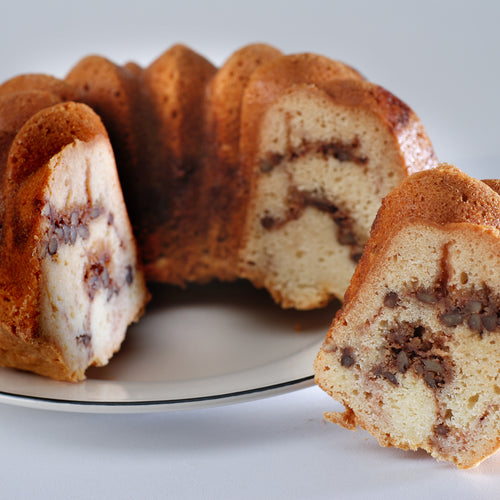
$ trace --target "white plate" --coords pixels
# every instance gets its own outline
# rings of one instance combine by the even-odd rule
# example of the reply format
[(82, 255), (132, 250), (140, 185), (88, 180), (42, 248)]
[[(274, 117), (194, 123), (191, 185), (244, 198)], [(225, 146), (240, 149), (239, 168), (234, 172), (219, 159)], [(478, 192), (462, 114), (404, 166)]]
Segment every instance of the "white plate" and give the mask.
[(8, 369), (0, 369), (0, 402), (46, 409), (85, 412), (148, 412), (211, 406), (255, 399), (313, 385), (312, 363), (336, 309), (336, 304), (319, 311), (283, 311), (272, 302), (265, 292), (255, 290), (246, 283), (212, 285), (181, 290), (168, 287), (153, 290), (154, 299), (148, 308), (146, 316), (137, 324), (130, 328), (123, 346), (106, 367), (88, 369), (86, 382), (75, 384), (55, 381), (31, 374)]

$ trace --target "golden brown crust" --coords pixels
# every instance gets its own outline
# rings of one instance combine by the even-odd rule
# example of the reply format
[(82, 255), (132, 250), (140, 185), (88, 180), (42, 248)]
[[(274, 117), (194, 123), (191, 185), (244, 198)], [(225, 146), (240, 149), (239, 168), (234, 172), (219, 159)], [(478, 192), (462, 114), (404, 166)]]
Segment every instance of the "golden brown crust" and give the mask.
[(253, 72), (244, 94), (242, 108), (241, 131), (241, 151), (243, 164), (250, 164), (257, 148), (258, 132), (262, 117), (267, 108), (285, 91), (296, 84), (309, 84), (314, 85), (321, 89), (331, 81), (339, 79), (350, 79), (363, 80), (361, 74), (351, 67), (341, 62), (330, 59), (324, 56), (309, 53), (286, 55), (274, 59)]
[(427, 223), (439, 225), (464, 222), (500, 229), (500, 199), (487, 184), (468, 176), (453, 166), (443, 164), (429, 172), (416, 173), (405, 180), (403, 184), (384, 199), (373, 225), (370, 238), (345, 295), (344, 302), (349, 303), (357, 293), (369, 270), (376, 264), (377, 258), (382, 252), (383, 247), (407, 220), (420, 220)]
[[(93, 208), (91, 180), (88, 173), (91, 168), (108, 173), (113, 166), (110, 146), (106, 130), (97, 114), (86, 104), (68, 102), (57, 104), (41, 110), (26, 121), (17, 134), (8, 156), (5, 191), (6, 211), (0, 253), (2, 268), (0, 275), (0, 365), (26, 370), (56, 379), (72, 381), (82, 380), (85, 376), (85, 369), (92, 359), (86, 355), (83, 362), (75, 361), (66, 352), (66, 337), (60, 339), (50, 328), (51, 314), (42, 308), (48, 306), (43, 297), (48, 295), (51, 301), (49, 287), (53, 286), (46, 273), (47, 253), (43, 252), (48, 217), (46, 211), (50, 203), (57, 203), (56, 199), (64, 181), (64, 163), (58, 163), (59, 153), (71, 151), (81, 144), (87, 145), (90, 149), (95, 145), (103, 145), (110, 154), (109, 158), (98, 157), (99, 166), (87, 164), (87, 171), (81, 176), (87, 183), (83, 188), (88, 211)], [(115, 223), (118, 232), (131, 229), (125, 212), (115, 211)], [(142, 277), (135, 268), (135, 253), (131, 250), (127, 256), (134, 267), (134, 287), (143, 285)], [(123, 199), (117, 188), (117, 179), (112, 178), (109, 185), (115, 190), (108, 195), (119, 198), (112, 202), (123, 207)], [(76, 332), (64, 332), (69, 342), (76, 342), (82, 334), (80, 326)], [(56, 170), (62, 174), (62, 184), (54, 184), (54, 174)], [(120, 247), (129, 245), (127, 234), (122, 233)], [(78, 274), (73, 276), (77, 284), (83, 283), (85, 278)], [(59, 302), (57, 306), (64, 308), (56, 314), (65, 317), (64, 302)], [(137, 305), (142, 308), (147, 297), (140, 296)], [(105, 359), (97, 357), (95, 362), (104, 363)], [(128, 297), (128, 290), (123, 289), (122, 296)], [(59, 261), (54, 257), (51, 261), (57, 266)], [(136, 319), (136, 308), (130, 311)], [(79, 260), (84, 257), (76, 250)], [(106, 225), (113, 224), (108, 217)], [(74, 172), (81, 168), (76, 164)], [(131, 287), (132, 279), (126, 283)], [(146, 292), (143, 287), (139, 295)], [(81, 235), (82, 240), (90, 237)], [(73, 248), (74, 240), (68, 246)], [(69, 204), (68, 210), (75, 208)], [(79, 306), (83, 307), (80, 299)]]
[(78, 95), (73, 86), (65, 81), (49, 75), (43, 74), (24, 74), (12, 78), (0, 85), (0, 95), (7, 95), (15, 92), (36, 90), (48, 92), (56, 96), (62, 101), (72, 101), (77, 100)]
[[(71, 70), (63, 82), (44, 75), (27, 75), (13, 79), (0, 87), (5, 93), (14, 89), (47, 88), (61, 99), (75, 99), (87, 103), (101, 116), (114, 148), (125, 197), (149, 279), (183, 285), (190, 281), (206, 281), (213, 278), (234, 279), (238, 276), (237, 266), (238, 252), (242, 245), (247, 206), (252, 196), (256, 176), (254, 172), (262, 117), (275, 100), (301, 86), (311, 88), (311, 92), (320, 92), (347, 106), (371, 111), (378, 116), (398, 140), (405, 158), (407, 174), (430, 165), (435, 161), (430, 143), (418, 119), (408, 107), (387, 91), (365, 81), (358, 72), (346, 64), (313, 54), (284, 55), (272, 46), (254, 43), (234, 53), (219, 71), (208, 61), (184, 45), (174, 45), (145, 69), (134, 63), (119, 66), (101, 56), (87, 56)], [(19, 170), (16, 175), (25, 175)]]
[(0, 254), (3, 263), (0, 275), (0, 330), (1, 364), (32, 371), (61, 380), (76, 380), (83, 374), (74, 374), (63, 361), (62, 355), (57, 346), (40, 337), (39, 324), (39, 305), (40, 263), (38, 248), (39, 242), (33, 236), (40, 219), (41, 193), (47, 174), (45, 166), (50, 158), (68, 144), (76, 140), (88, 141), (97, 136), (106, 133), (102, 123), (92, 110), (83, 104), (62, 103), (41, 110), (30, 118), (19, 131), (8, 158), (7, 169), (7, 180), (5, 189), (6, 211)]
[[(145, 230), (140, 238), (145, 240), (144, 260), (146, 272), (150, 279), (180, 284), (202, 278), (204, 273), (197, 269), (205, 248), (207, 219), (202, 204), (204, 189), (203, 182), (204, 174), (203, 169), (206, 152), (205, 103), (207, 85), (217, 70), (212, 64), (200, 55), (183, 45), (175, 45), (154, 61), (143, 73), (141, 84), (155, 129), (151, 134), (154, 142), (150, 149), (148, 175), (144, 196), (149, 196), (150, 202), (146, 207), (142, 223)], [(156, 188), (155, 192), (149, 191)]]
[(353, 108), (365, 109), (377, 116), (392, 134), (397, 137), (406, 170), (406, 174), (410, 175), (420, 171), (436, 167), (437, 159), (430, 140), (419, 118), (409, 106), (383, 87), (367, 81), (350, 79), (328, 82), (322, 87), (330, 97), (340, 104)]
[[(54, 344), (48, 344), (42, 340), (36, 338), (32, 339), (24, 339), (20, 337), (14, 329), (14, 325), (6, 324), (0, 321), (0, 366), (33, 372), (56, 380), (76, 382), (82, 379), (83, 374), (72, 372), (62, 358), (60, 350)], [(3, 296), (0, 300), (6, 300)]]
[[(77, 140), (88, 142), (100, 135), (107, 137), (106, 130), (97, 115), (87, 105), (69, 102), (55, 105), (42, 110), (31, 117), (19, 131), (11, 148), (7, 163), (5, 189), (4, 193), (6, 206), (5, 221), (1, 250), (4, 273), (12, 283), (11, 293), (16, 304), (20, 304), (27, 297), (31, 296), (30, 290), (36, 290), (36, 285), (30, 285), (31, 280), (38, 279), (39, 257), (35, 249), (38, 242), (32, 239), (33, 229), (39, 222), (40, 207), (43, 202), (40, 197), (46, 175), (45, 168), (49, 160), (67, 145)], [(33, 317), (33, 312), (26, 317)]]
[(159, 129), (162, 145), (169, 153), (173, 159), (171, 167), (179, 170), (174, 175), (179, 177), (185, 175), (185, 169), (189, 168), (190, 163), (198, 161), (203, 154), (198, 149), (203, 142), (204, 134), (203, 124), (204, 120), (204, 102), (207, 84), (215, 73), (216, 69), (209, 61), (186, 46), (178, 44), (173, 46), (154, 61), (144, 72), (142, 80), (142, 85), (150, 100), (153, 112), (157, 115)]
[(239, 163), (239, 144), (242, 100), (243, 94), (253, 73), (256, 69), (281, 56), (281, 51), (266, 44), (252, 44), (235, 51), (217, 72), (209, 86), (209, 103), (211, 116), (209, 118), (214, 128), (213, 133), (213, 140), (217, 153), (217, 157), (227, 164), (234, 165)]
[(345, 406), (346, 412), (328, 414), (327, 419), (351, 429), (358, 426), (367, 430), (383, 445), (407, 449), (423, 448), (439, 460), (447, 460), (462, 468), (473, 467), (497, 450), (500, 444), (498, 409), (497, 360), (500, 352), (497, 347), (499, 295), (499, 273), (500, 197), (497, 190), (500, 184), (495, 180), (481, 182), (468, 176), (455, 167), (444, 164), (435, 169), (412, 175), (385, 198), (374, 223), (369, 241), (346, 294), (343, 308), (337, 313), (315, 362), (316, 383)]
[(485, 179), (481, 181), (486, 184), (498, 194), (500, 194), (500, 180), (498, 179)]
[(50, 92), (34, 90), (19, 91), (8, 94), (0, 95), (0, 226), (3, 225), (4, 219), (5, 205), (3, 197), (4, 195), (4, 187), (7, 159), (11, 145), (17, 133), (24, 123), (34, 114), (40, 110), (61, 102), (60, 98)]
[[(139, 87), (138, 76), (142, 70), (137, 65), (124, 67), (120, 67), (102, 56), (92, 55), (84, 58), (73, 67), (66, 77), (66, 83), (74, 88), (79, 101), (89, 105), (101, 118), (105, 126), (113, 146), (125, 197), (130, 205), (129, 210), (133, 215), (136, 211), (134, 202), (137, 198), (135, 190), (141, 177), (140, 172), (140, 165), (141, 145), (137, 135), (142, 124), (138, 125), (136, 117), (139, 111), (138, 98)], [(136, 221), (132, 220), (132, 224), (136, 225)]]
[(19, 132), (23, 136), (23, 140), (18, 140), (12, 145), (7, 166), (7, 180), (9, 184), (7, 188), (9, 195), (17, 190), (20, 185), (40, 168), (53, 156), (65, 146), (73, 142), (77, 139), (88, 142), (98, 134), (107, 136), (106, 129), (100, 120), (90, 107), (80, 103), (67, 102), (42, 110), (25, 123)]
[(240, 164), (240, 131), (242, 98), (251, 76), (255, 70), (270, 61), (282, 55), (281, 51), (266, 44), (250, 44), (233, 53), (217, 72), (208, 87), (208, 165), (205, 185), (210, 201), (207, 205), (210, 233), (209, 237), (211, 273), (221, 279), (229, 280), (236, 278), (236, 261), (238, 253), (237, 242), (233, 239), (228, 226), (232, 226), (231, 219), (233, 214), (238, 214), (239, 193), (246, 190), (247, 179), (241, 175)]
[(10, 133), (16, 133), (29, 118), (38, 111), (45, 108), (61, 102), (61, 100), (58, 96), (47, 91), (39, 90), (27, 90), (25, 91), (19, 91), (6, 94), (0, 96), (0, 131)]

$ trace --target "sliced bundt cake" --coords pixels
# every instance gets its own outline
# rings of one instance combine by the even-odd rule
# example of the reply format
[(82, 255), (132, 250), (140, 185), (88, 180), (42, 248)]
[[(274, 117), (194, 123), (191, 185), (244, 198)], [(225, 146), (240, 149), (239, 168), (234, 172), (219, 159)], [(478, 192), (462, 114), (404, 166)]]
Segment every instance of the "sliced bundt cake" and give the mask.
[(82, 380), (87, 366), (106, 364), (123, 340), (127, 326), (141, 315), (148, 297), (142, 272), (138, 265), (135, 243), (120, 187), (113, 154), (106, 131), (97, 115), (84, 104), (60, 103), (38, 111), (24, 123), (15, 136), (7, 156), (4, 186), (5, 213), (0, 248), (0, 365), (23, 369), (61, 380)]
[[(368, 238), (370, 228), (383, 197), (413, 172), (435, 167), (437, 163), (431, 144), (420, 121), (411, 109), (389, 92), (360, 78), (318, 80), (313, 83), (304, 76), (304, 83), (295, 83), (300, 78), (292, 71), (292, 83), (263, 107), (258, 102), (268, 100), (268, 94), (260, 95), (266, 86), (260, 75), (254, 74), (245, 94), (242, 121), (242, 153), (251, 184), (241, 253), (242, 274), (257, 286), (265, 286), (281, 306), (306, 309), (326, 304), (333, 297), (342, 298)], [(349, 70), (338, 62), (340, 76)], [(278, 61), (272, 61), (279, 75)]]
[(264, 44), (252, 44), (232, 54), (219, 70), (197, 53), (180, 44), (170, 48), (144, 70), (134, 64), (120, 66), (95, 55), (80, 61), (65, 78), (75, 89), (79, 97), (101, 115), (115, 148), (124, 194), (149, 280), (177, 284), (246, 278), (258, 286), (267, 288), (281, 306), (305, 309), (323, 306), (333, 297), (342, 297), (365, 242), (381, 198), (412, 172), (436, 166), (437, 162), (422, 125), (410, 108), (387, 91), (366, 82), (358, 72), (346, 64), (313, 54), (282, 55), (279, 50)]
[(413, 175), (385, 199), (376, 219), (368, 244), (345, 297), (344, 306), (335, 318), (315, 362), (316, 380), (320, 387), (345, 406), (344, 413), (328, 413), (327, 418), (350, 429), (360, 426), (373, 434), (382, 445), (411, 449), (423, 448), (438, 459), (449, 461), (462, 468), (473, 467), (500, 447), (500, 287), (500, 196), (485, 183), (472, 179), (454, 167), (443, 165), (437, 169)]

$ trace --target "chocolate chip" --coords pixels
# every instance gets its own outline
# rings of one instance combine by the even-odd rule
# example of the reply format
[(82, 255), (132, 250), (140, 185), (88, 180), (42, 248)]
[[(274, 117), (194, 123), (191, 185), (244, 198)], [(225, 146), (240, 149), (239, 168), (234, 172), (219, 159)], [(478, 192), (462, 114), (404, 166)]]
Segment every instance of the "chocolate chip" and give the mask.
[(438, 388), (438, 384), (436, 380), (436, 374), (430, 371), (426, 371), (424, 374), (424, 380), (427, 385), (432, 389), (436, 389)]
[(116, 287), (113, 286), (108, 288), (107, 296), (106, 299), (108, 303), (114, 295), (118, 295), (119, 291), (120, 290)]
[(102, 212), (102, 207), (98, 206), (93, 206), (89, 213), (89, 217), (92, 219), (94, 219), (98, 217)]
[(351, 347), (347, 347), (343, 349), (341, 357), (341, 365), (344, 367), (348, 368), (355, 364), (355, 359), (353, 351)]
[(437, 301), (436, 297), (430, 293), (423, 291), (418, 291), (416, 295), (417, 299), (422, 302), (428, 304), (435, 304)]
[(91, 342), (91, 335), (87, 333), (85, 334), (83, 334), (76, 337), (76, 340), (77, 344), (80, 344), (87, 348), (90, 346)]
[(384, 346), (385, 350), (382, 361), (373, 371), (376, 376), (385, 378), (393, 383), (397, 383), (397, 373), (405, 374), (410, 370), (418, 376), (423, 378), (426, 385), (433, 389), (439, 389), (449, 380), (453, 373), (446, 353), (447, 349), (446, 345), (447, 339), (444, 333), (433, 333), (427, 328), (409, 323), (398, 323), (388, 330)]
[(391, 383), (394, 385), (399, 385), (396, 377), (393, 373), (386, 371), (384, 371), (380, 374)]
[(267, 173), (271, 172), (274, 166), (273, 165), (269, 160), (265, 159), (261, 161), (260, 170), (263, 173)]
[(449, 327), (454, 327), (459, 325), (463, 323), (464, 318), (463, 314), (456, 310), (449, 312), (440, 315), (440, 319), (443, 324)]
[(443, 368), (439, 360), (437, 359), (429, 358), (431, 359), (424, 359), (423, 361), (423, 365), (425, 370), (430, 371), (434, 373), (439, 374), (443, 372)]
[(435, 434), (442, 437), (447, 436), (450, 431), (450, 427), (443, 423), (442, 423), (435, 426), (434, 429)]
[(78, 225), (79, 219), (78, 213), (75, 211), (74, 210), (71, 214), (70, 221), (71, 226), (77, 227), (76, 226)]
[(398, 354), (396, 360), (396, 365), (399, 372), (404, 374), (407, 370), (409, 367), (409, 360), (407, 355), (405, 351), (401, 350)]
[(93, 300), (98, 290), (103, 289), (109, 289), (114, 287), (113, 281), (109, 274), (106, 265), (108, 261), (105, 256), (101, 256), (100, 261), (98, 256), (92, 256), (91, 261), (85, 270), (84, 275), (84, 281), (89, 298)]
[(109, 273), (106, 267), (104, 267), (104, 268), (101, 275), (102, 286), (105, 288), (108, 288), (110, 284), (110, 278)]
[(133, 280), (133, 275), (132, 266), (128, 265), (126, 268), (126, 275), (125, 279), (127, 284), (130, 285), (132, 284)]
[(88, 277), (87, 282), (88, 286), (94, 291), (95, 291), (99, 288), (101, 283), (101, 279), (99, 275), (90, 275), (92, 276)]
[(62, 225), (63, 234), (64, 243), (69, 243), (70, 239), (70, 235), (71, 231), (69, 226), (65, 224)]
[[(267, 173), (271, 172), (274, 167), (279, 165), (285, 158), (285, 155), (278, 153), (269, 153), (266, 158), (261, 160), (260, 169), (261, 173)], [(298, 151), (290, 151), (288, 160), (291, 160), (297, 157)]]
[(468, 319), (467, 322), (469, 328), (477, 332), (481, 332), (482, 328), (481, 320), (481, 316), (478, 314), (471, 314)]
[(54, 255), (57, 253), (58, 247), (58, 240), (57, 236), (53, 234), (50, 238), (49, 240), (48, 247), (48, 251), (50, 255)]
[(61, 227), (56, 227), (54, 230), (55, 235), (56, 235), (59, 240), (63, 240), (64, 239), (64, 235), (63, 228)]
[(362, 252), (352, 252), (350, 256), (352, 260), (355, 264), (358, 264), (361, 259), (362, 255)]
[(89, 237), (89, 231), (88, 226), (84, 224), (80, 224), (77, 228), (77, 232), (80, 237), (84, 240), (88, 239)]
[(344, 231), (340, 230), (339, 233), (338, 238), (338, 242), (342, 245), (348, 246), (349, 245), (356, 245), (357, 242), (354, 233), (350, 231)]
[(495, 314), (489, 314), (487, 315), (483, 315), (481, 316), (481, 320), (482, 324), (486, 330), (490, 331), (494, 331), (496, 328), (497, 318)]
[(69, 238), (69, 242), (72, 246), (76, 241), (77, 237), (77, 231), (75, 227), (71, 225), (70, 230)]
[(262, 226), (265, 228), (263, 229), (269, 230), (276, 226), (278, 224), (277, 223), (276, 219), (271, 216), (267, 215), (263, 216), (260, 221)]
[(384, 300), (384, 306), (391, 308), (395, 308), (398, 303), (399, 299), (398, 295), (394, 292), (389, 292), (385, 295)]
[(465, 304), (465, 305), (463, 309), (463, 312), (467, 314), (474, 314), (479, 313), (482, 309), (482, 303), (479, 301), (470, 301)]

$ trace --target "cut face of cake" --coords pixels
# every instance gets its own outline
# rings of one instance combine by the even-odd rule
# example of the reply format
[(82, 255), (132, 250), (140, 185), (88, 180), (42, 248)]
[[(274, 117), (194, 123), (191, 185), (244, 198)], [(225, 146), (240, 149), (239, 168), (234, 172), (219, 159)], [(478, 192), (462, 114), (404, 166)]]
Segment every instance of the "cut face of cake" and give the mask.
[(345, 406), (344, 413), (328, 413), (327, 418), (350, 429), (360, 426), (375, 436), (381, 445), (410, 449), (424, 449), (438, 459), (452, 462), (461, 468), (472, 468), (499, 448), (500, 439), (500, 196), (485, 183), (472, 179), (453, 167), (443, 165), (437, 169), (413, 175), (385, 199), (376, 219), (364, 254), (347, 291), (344, 305), (335, 318), (315, 362), (316, 381), (320, 387)]
[(87, 366), (105, 364), (122, 343), (127, 326), (141, 315), (148, 298), (143, 276), (138, 264), (135, 243), (120, 187), (113, 155), (105, 129), (95, 113), (84, 104), (66, 103), (54, 105), (34, 114), (19, 130), (8, 155), (5, 185), (5, 221), (0, 249), (2, 268), (0, 276), (0, 365), (31, 371), (57, 379), (74, 381), (83, 379)]
[(372, 83), (353, 78), (347, 80), (339, 79), (320, 85), (295, 85), (284, 91), (262, 115), (257, 134), (258, 141), (253, 150), (246, 151), (248, 164), (252, 171), (252, 182), (241, 258), (245, 276), (258, 286), (265, 286), (281, 306), (305, 309), (325, 304), (333, 297), (342, 298), (368, 238), (369, 232), (382, 198), (414, 171), (435, 167), (437, 163), (429, 140), (419, 120), (409, 108), (391, 94)]

